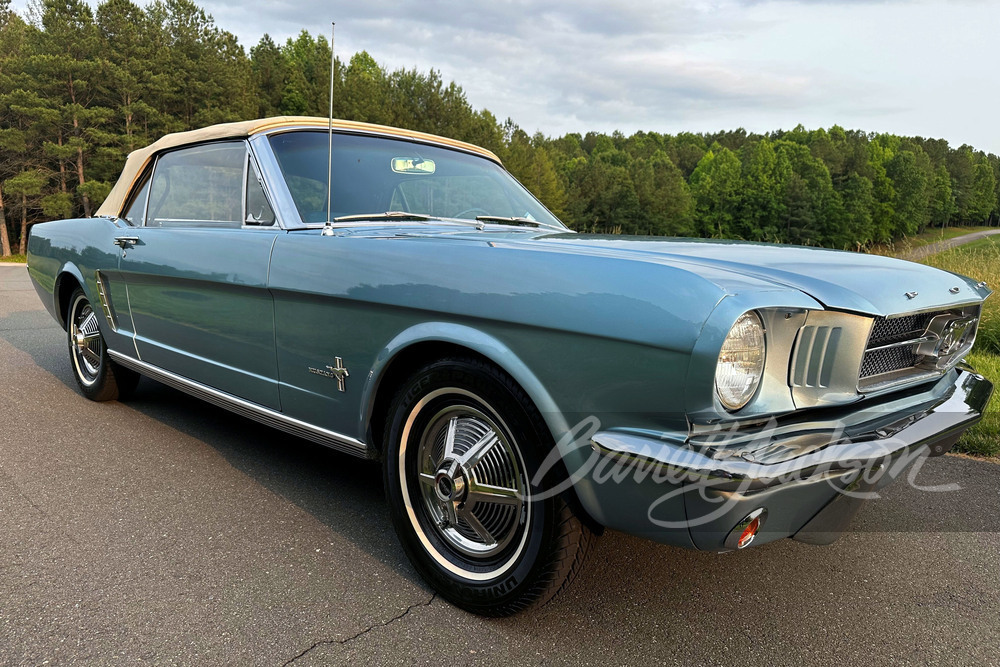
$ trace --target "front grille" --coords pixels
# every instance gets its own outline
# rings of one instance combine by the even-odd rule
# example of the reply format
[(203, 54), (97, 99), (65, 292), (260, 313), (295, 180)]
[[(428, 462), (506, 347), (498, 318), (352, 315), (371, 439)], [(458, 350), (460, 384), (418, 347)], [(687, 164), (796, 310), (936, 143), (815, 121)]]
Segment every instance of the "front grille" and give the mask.
[[(862, 391), (868, 391), (886, 386), (909, 381), (932, 374), (937, 368), (938, 356), (920, 345), (930, 340), (932, 348), (944, 325), (941, 319), (933, 321), (941, 315), (951, 316), (945, 322), (960, 317), (964, 313), (977, 311), (965, 308), (958, 310), (943, 310), (892, 317), (875, 317), (860, 369), (858, 388)], [(920, 349), (928, 354), (919, 353)]]
[(862, 379), (895, 371), (915, 366), (919, 361), (920, 357), (913, 352), (913, 346), (889, 348), (879, 350), (870, 350), (865, 353), (859, 377)]
[[(933, 317), (950, 312), (943, 310), (889, 318), (880, 316), (875, 319), (860, 369), (859, 381), (862, 386), (874, 384), (878, 382), (863, 382), (869, 378), (888, 376), (892, 374), (899, 376), (900, 372), (915, 368), (923, 360), (923, 356), (916, 353), (917, 340), (925, 335)], [(914, 345), (901, 345), (894, 347), (883, 347), (889, 345), (899, 344), (914, 340)]]
[(933, 317), (948, 311), (939, 311), (892, 318), (877, 317), (874, 323), (867, 348), (871, 348), (920, 337), (926, 330)]

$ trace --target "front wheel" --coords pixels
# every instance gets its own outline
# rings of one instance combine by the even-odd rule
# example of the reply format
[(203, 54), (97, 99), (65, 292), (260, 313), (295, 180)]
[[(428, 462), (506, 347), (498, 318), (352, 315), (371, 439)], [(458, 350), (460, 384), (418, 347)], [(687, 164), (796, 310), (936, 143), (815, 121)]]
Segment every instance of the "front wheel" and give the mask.
[(82, 393), (88, 398), (95, 401), (108, 401), (127, 397), (135, 388), (139, 379), (138, 374), (115, 363), (110, 359), (105, 342), (99, 328), (98, 314), (94, 310), (82, 289), (77, 288), (71, 296), (67, 320), (68, 344), (70, 357), (75, 379)]
[(517, 384), (502, 371), (480, 360), (457, 358), (438, 361), (416, 372), (398, 392), (390, 410), (385, 447), (385, 479), (394, 526), (404, 548), (417, 570), (441, 595), (458, 606), (482, 615), (505, 616), (546, 601), (567, 585), (580, 568), (592, 535), (562, 498), (543, 493), (545, 488), (534, 483), (540, 462), (554, 444), (537, 410)]

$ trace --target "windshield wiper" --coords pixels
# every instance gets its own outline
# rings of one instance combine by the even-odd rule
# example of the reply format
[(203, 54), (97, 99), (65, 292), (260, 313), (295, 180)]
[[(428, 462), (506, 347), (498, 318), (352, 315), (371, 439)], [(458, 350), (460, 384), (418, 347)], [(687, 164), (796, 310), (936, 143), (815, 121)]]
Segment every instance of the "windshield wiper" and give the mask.
[(525, 217), (511, 217), (487, 215), (476, 216), (476, 221), (487, 222), (494, 222), (511, 225), (528, 225), (563, 232), (568, 231), (566, 228)]
[(400, 211), (390, 211), (381, 213), (355, 214), (334, 218), (332, 222), (337, 223), (345, 223), (369, 221), (381, 221), (388, 220), (404, 222), (409, 221), (425, 222), (432, 221), (438, 221), (476, 227), (480, 231), (484, 227), (483, 223), (473, 220), (443, 217)]
[(378, 213), (356, 214), (337, 217), (333, 219), (333, 222), (350, 222), (354, 221), (379, 220), (421, 221), (431, 220), (433, 218), (429, 215), (400, 211), (387, 211), (389, 212)]

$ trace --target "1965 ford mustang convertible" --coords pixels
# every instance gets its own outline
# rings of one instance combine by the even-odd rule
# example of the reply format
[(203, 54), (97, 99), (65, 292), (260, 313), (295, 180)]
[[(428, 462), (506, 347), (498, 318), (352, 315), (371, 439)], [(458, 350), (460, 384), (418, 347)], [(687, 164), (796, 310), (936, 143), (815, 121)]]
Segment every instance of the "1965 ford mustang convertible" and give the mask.
[(842, 533), (863, 501), (926, 454), (942, 454), (980, 417), (993, 386), (961, 361), (972, 346), (987, 286), (964, 277), (895, 259), (844, 252), (736, 242), (585, 235), (571, 232), (507, 173), (495, 155), (472, 145), (408, 131), (343, 121), (284, 117), (216, 126), (168, 136), (129, 156), (121, 177), (95, 217), (38, 224), (29, 238), (28, 271), (44, 304), (67, 333), (70, 362), (82, 394), (96, 401), (126, 398), (142, 374), (265, 424), (381, 464), (393, 522), (403, 548), (421, 575), (447, 599), (474, 612), (503, 616), (549, 599), (575, 575), (595, 534), (608, 527), (687, 548), (730, 552), (784, 537), (827, 543)]

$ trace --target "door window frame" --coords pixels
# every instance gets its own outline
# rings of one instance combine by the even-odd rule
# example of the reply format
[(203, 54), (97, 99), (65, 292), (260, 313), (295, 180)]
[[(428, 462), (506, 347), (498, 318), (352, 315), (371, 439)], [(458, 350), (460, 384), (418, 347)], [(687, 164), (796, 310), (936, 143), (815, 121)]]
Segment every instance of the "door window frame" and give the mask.
[[(280, 215), (274, 204), (267, 184), (250, 143), (245, 139), (231, 139), (194, 143), (163, 151), (155, 155), (148, 166), (144, 169), (132, 188), (125, 211), (129, 212), (145, 188), (145, 200), (142, 205), (142, 219), (138, 222), (123, 218), (130, 226), (155, 228), (149, 224), (149, 203), (152, 196), (153, 184), (161, 160), (164, 156), (196, 148), (207, 146), (239, 143), (243, 145), (244, 153), (240, 193), (240, 215), (239, 226), (232, 221), (218, 221), (218, 225), (210, 221), (186, 225), (182, 221), (159, 228), (176, 229), (254, 229), (263, 230), (283, 228)], [(274, 215), (272, 224), (247, 224), (247, 178), (251, 168), (260, 185), (266, 202)]]

